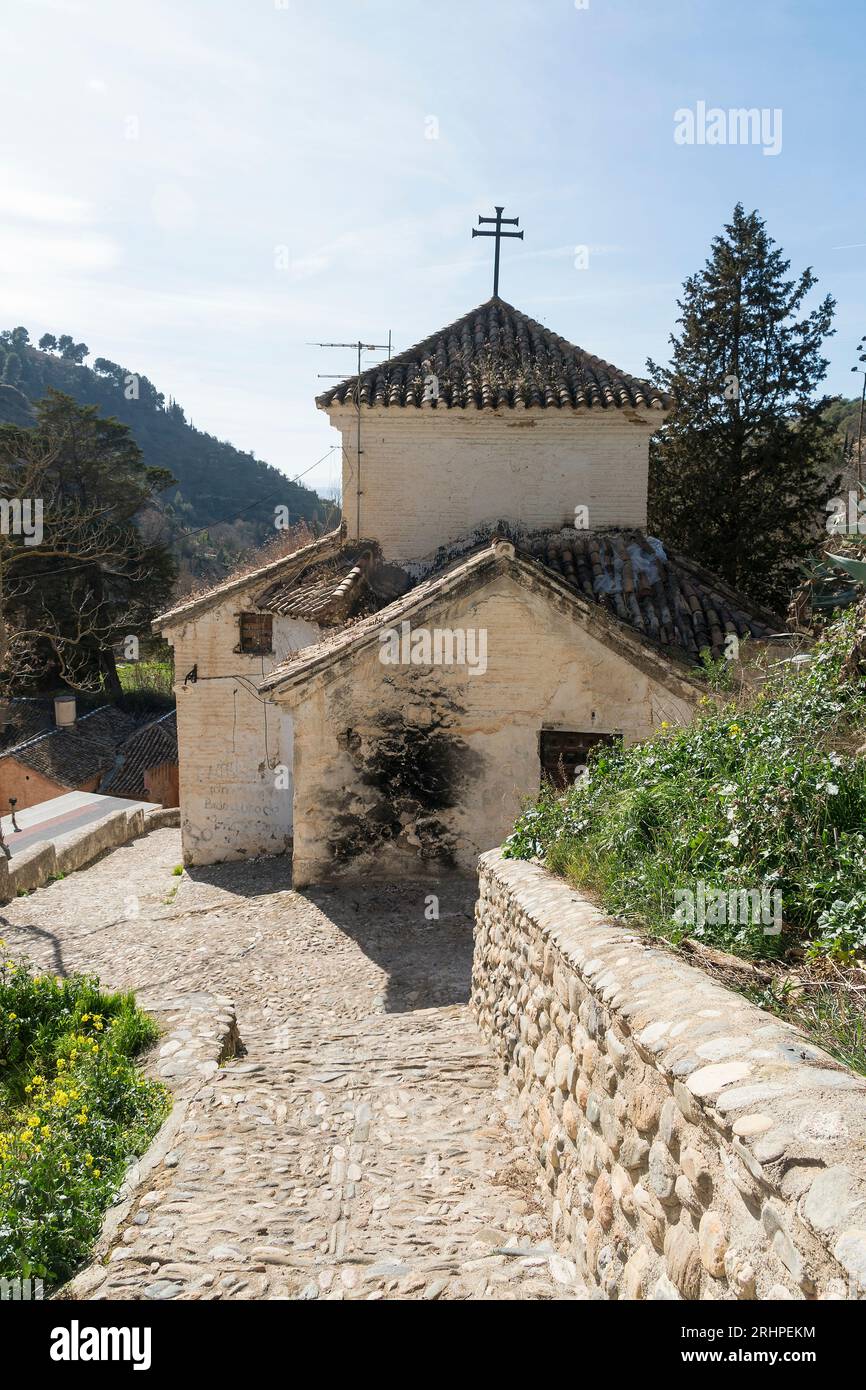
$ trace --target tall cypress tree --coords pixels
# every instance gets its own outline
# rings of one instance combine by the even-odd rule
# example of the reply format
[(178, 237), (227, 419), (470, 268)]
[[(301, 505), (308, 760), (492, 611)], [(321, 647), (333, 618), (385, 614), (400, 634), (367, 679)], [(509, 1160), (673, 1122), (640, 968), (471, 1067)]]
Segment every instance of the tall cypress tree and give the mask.
[(679, 331), (671, 334), (672, 359), (667, 369), (648, 362), (649, 373), (676, 399), (673, 411), (653, 441), (650, 458), (649, 525), (653, 533), (758, 601), (784, 612), (801, 563), (814, 548), (826, 512), (823, 506), (839, 485), (830, 478), (833, 428), (825, 413), (830, 397), (814, 395), (829, 365), (822, 355), (822, 342), (830, 334), (835, 302), (829, 295), (808, 313), (801, 305), (817, 282), (810, 268), (789, 279), (790, 262), (768, 234), (757, 210), (747, 215), (738, 203), (731, 222), (715, 240), (704, 268), (686, 280), (680, 301)]

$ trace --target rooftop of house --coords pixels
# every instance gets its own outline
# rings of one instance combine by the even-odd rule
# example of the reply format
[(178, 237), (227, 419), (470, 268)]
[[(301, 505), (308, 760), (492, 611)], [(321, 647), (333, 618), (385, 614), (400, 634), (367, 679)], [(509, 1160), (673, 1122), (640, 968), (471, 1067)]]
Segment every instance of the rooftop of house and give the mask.
[(105, 772), (114, 763), (119, 747), (140, 726), (141, 720), (113, 705), (104, 705), (78, 717), (74, 725), (66, 727), (52, 727), (4, 748), (0, 756), (12, 758), (60, 785), (74, 789)]
[(17, 697), (3, 702), (0, 706), (0, 757), (12, 747), (51, 729), (55, 726), (53, 700), (48, 697)]
[(426, 598), (480, 573), (504, 540), (526, 572), (546, 576), (613, 622), (648, 647), (693, 670), (705, 649), (718, 659), (724, 653), (727, 636), (761, 639), (783, 630), (782, 620), (729, 587), (726, 583), (682, 556), (668, 555), (660, 541), (639, 530), (582, 531), (571, 528), (525, 535), (501, 523), (493, 534), (469, 537), (467, 545), (441, 549), (427, 573), (408, 580), (403, 593), (376, 598), (376, 564), (370, 566), (362, 601), (349, 605), (341, 622), (319, 643), (303, 648), (278, 665), (262, 684), (263, 691), (277, 687), (285, 677), (326, 660), (365, 635), (396, 622)]
[(151, 626), (158, 632), (194, 617), (221, 603), (228, 597), (244, 594), (249, 588), (263, 585), (268, 579), (275, 581), (279, 578), (290, 580), (297, 578), (309, 565), (337, 555), (341, 551), (342, 528), (338, 528), (293, 552), (261, 565), (249, 564), (232, 572), (228, 577), (185, 599), (157, 617)]
[[(567, 341), (497, 296), (491, 299), (432, 336), (360, 374), (360, 404), (370, 407), (420, 407), (484, 409), (510, 408), (593, 409), (666, 409), (671, 403), (665, 394), (645, 380), (636, 378)], [(326, 410), (335, 405), (357, 404), (357, 377), (351, 377), (316, 397), (318, 407)], [(425, 388), (429, 377), (436, 378), (436, 394)]]
[(176, 765), (178, 758), (176, 710), (172, 710), (137, 729), (117, 749), (113, 765), (105, 775), (98, 789), (103, 794), (134, 799), (147, 799), (145, 772), (168, 763)]
[(412, 582), (404, 569), (384, 563), (378, 543), (363, 541), (347, 543), (327, 559), (318, 563), (313, 561), (301, 572), (278, 580), (254, 600), (254, 606), (261, 611), (304, 619), (331, 627), (363, 612), (374, 611), (406, 591)]

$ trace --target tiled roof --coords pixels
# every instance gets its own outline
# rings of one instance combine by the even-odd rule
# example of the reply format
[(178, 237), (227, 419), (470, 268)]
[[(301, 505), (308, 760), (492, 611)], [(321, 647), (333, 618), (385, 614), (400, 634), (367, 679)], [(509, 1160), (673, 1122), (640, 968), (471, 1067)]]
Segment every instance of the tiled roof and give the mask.
[(762, 637), (780, 629), (780, 621), (686, 559), (666, 553), (661, 542), (637, 530), (597, 532), (567, 529), (531, 540), (528, 548), (534, 559), (560, 574), (572, 589), (601, 604), (634, 629), (659, 645), (677, 650), (696, 661), (702, 649), (710, 648), (716, 657), (723, 654), (727, 635)]
[(118, 747), (136, 728), (137, 720), (115, 706), (107, 705), (80, 716), (70, 728), (55, 728), (4, 750), (3, 755), (11, 757), (59, 784), (74, 789), (102, 773), (113, 764)]
[[(437, 408), (507, 408), (522, 407), (579, 409), (596, 408), (666, 408), (670, 400), (658, 389), (585, 352), (499, 298), (493, 298), (453, 324), (403, 352), (361, 374), (361, 404), (374, 407), (421, 406), (424, 402), (426, 377), (435, 376), (438, 386)], [(319, 395), (316, 405), (325, 409), (334, 403), (356, 403), (356, 376)]]
[(117, 750), (114, 765), (105, 776), (98, 789), (100, 793), (126, 798), (146, 799), (145, 771), (167, 763), (176, 764), (178, 760), (178, 750), (176, 712), (173, 710), (135, 731)]
[(262, 611), (324, 623), (345, 620), (358, 606), (367, 590), (367, 575), (376, 558), (373, 546), (344, 545), (334, 558), (319, 564), (312, 564), (298, 574), (278, 580), (256, 599), (255, 606)]
[(211, 587), (181, 602), (157, 617), (151, 626), (157, 631), (187, 620), (193, 615), (208, 609), (234, 593), (242, 595), (249, 589), (280, 577), (292, 576), (309, 565), (311, 561), (319, 560), (340, 549), (342, 531), (338, 528), (290, 554), (258, 566), (248, 565)]
[(661, 542), (638, 530), (580, 531), (565, 527), (559, 531), (521, 537), (497, 535), (458, 556), (443, 552), (433, 570), (397, 599), (390, 598), (373, 613), (356, 610), (352, 619), (316, 644), (303, 648), (278, 665), (260, 685), (263, 690), (273, 689), (304, 671), (319, 669), (342, 652), (392, 624), (427, 599), (465, 581), (479, 580), (496, 556), (501, 541), (507, 541), (506, 550), (532, 572), (553, 574), (583, 601), (601, 609), (624, 625), (629, 633), (662, 654), (694, 667), (703, 649), (710, 649), (716, 658), (724, 654), (726, 636), (761, 638), (782, 630), (782, 622), (685, 558), (667, 555)]
[(53, 728), (55, 723), (52, 698), (32, 698), (22, 697), (9, 700), (0, 705), (0, 755), (17, 744)]

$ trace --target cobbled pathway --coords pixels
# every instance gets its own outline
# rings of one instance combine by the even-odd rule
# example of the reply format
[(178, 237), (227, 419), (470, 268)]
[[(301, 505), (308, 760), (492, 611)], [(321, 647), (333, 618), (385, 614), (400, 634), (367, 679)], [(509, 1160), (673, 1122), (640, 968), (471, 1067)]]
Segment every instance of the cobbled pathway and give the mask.
[[(85, 1272), (87, 1294), (94, 1298), (571, 1299), (587, 1296), (572, 1280), (573, 1269), (551, 1251), (549, 1212), (536, 1186), (511, 1092), (483, 1044), (468, 1008), (474, 885), (466, 880), (296, 893), (287, 888), (288, 864), (278, 859), (172, 874), (180, 859), (179, 832), (161, 829), (0, 910), (0, 931), (9, 949), (56, 973), (94, 971), (109, 988), (133, 988), (144, 1006), (158, 1009), (160, 999), (208, 991), (232, 998), (244, 1051), (202, 1082), (191, 1099), (174, 1146), (155, 1167), (104, 1263)], [(439, 896), (439, 921), (424, 917), (433, 892)]]

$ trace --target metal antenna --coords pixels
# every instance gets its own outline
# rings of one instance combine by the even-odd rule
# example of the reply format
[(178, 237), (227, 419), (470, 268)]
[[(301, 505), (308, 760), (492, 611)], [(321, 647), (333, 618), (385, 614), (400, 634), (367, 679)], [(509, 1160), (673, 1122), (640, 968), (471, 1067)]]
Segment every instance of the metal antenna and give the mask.
[[(313, 345), (323, 348), (354, 349), (357, 353), (357, 373), (354, 394), (357, 411), (357, 479), (356, 502), (356, 539), (361, 539), (361, 458), (362, 454), (361, 437), (361, 376), (362, 368), (361, 359), (363, 351), (388, 351), (389, 361), (391, 354), (391, 332), (389, 331), (389, 344), (366, 343), (359, 340), (353, 343), (341, 342), (319, 342)], [(319, 378), (344, 379), (333, 374), (320, 374)]]
[(479, 215), (478, 224), (493, 224), (496, 230), (486, 231), (472, 230), (472, 237), (495, 237), (494, 282), (493, 298), (499, 297), (500, 243), (502, 238), (512, 238), (523, 239), (525, 232), (505, 232), (501, 230), (504, 225), (519, 226), (519, 218), (504, 218), (502, 215), (504, 208), (500, 206), (495, 206), (496, 217), (484, 217)]

